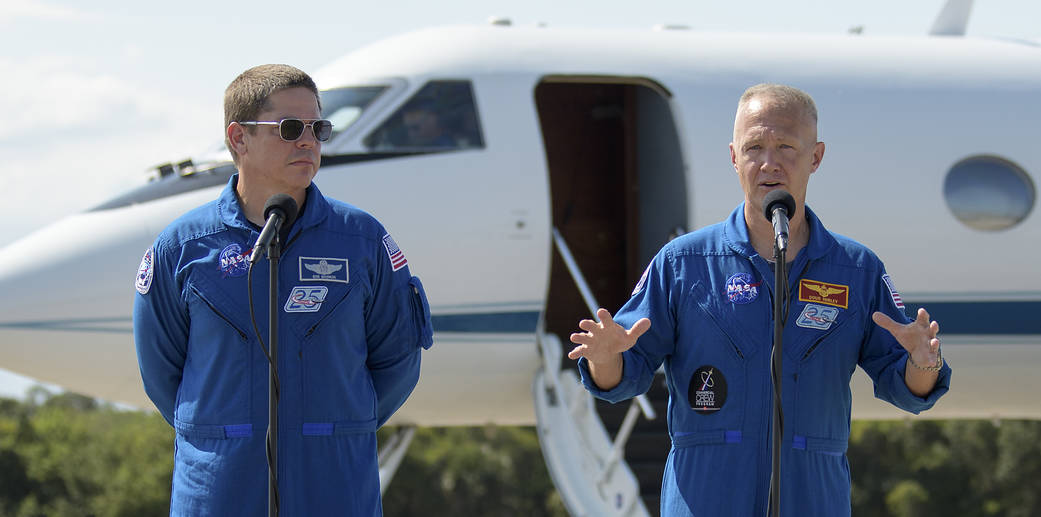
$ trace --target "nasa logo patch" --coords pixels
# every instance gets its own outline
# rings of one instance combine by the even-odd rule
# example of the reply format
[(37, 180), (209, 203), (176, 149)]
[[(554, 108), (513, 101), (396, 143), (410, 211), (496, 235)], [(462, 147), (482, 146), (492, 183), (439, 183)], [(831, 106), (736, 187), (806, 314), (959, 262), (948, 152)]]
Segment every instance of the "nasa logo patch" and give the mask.
[(154, 261), (152, 248), (148, 248), (144, 254), (140, 264), (135, 283), (135, 287), (138, 292), (143, 295), (149, 292), (153, 277), (153, 273)]
[(726, 402), (727, 394), (727, 384), (724, 375), (712, 365), (706, 365), (698, 368), (692, 375), (688, 390), (688, 400), (692, 410), (700, 414), (711, 414), (721, 409)]
[(328, 288), (324, 286), (295, 286), (291, 292), (284, 309), (286, 313), (303, 312), (318, 312), (328, 293)]
[(240, 277), (247, 274), (249, 267), (249, 255), (251, 250), (242, 251), (244, 246), (234, 243), (225, 247), (220, 254), (219, 259), (219, 268), (222, 272), (224, 278), (231, 277)]
[(746, 304), (750, 303), (756, 299), (758, 295), (758, 288), (761, 283), (755, 282), (751, 274), (744, 272), (732, 274), (726, 282), (726, 293), (728, 300), (736, 304)]

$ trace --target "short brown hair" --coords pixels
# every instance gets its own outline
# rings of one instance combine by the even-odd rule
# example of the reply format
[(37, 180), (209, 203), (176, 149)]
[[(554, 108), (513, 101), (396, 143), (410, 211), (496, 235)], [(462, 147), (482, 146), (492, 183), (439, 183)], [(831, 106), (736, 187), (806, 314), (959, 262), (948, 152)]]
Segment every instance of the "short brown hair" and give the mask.
[[(228, 141), (226, 131), (231, 122), (252, 121), (265, 109), (269, 96), (278, 91), (296, 87), (304, 87), (314, 93), (320, 111), (321, 108), (320, 99), (317, 87), (311, 77), (297, 68), (283, 64), (268, 64), (254, 67), (245, 71), (233, 80), (225, 90), (224, 103), (224, 117), (225, 143), (237, 165), (239, 157)], [(253, 126), (246, 129), (252, 132)]]

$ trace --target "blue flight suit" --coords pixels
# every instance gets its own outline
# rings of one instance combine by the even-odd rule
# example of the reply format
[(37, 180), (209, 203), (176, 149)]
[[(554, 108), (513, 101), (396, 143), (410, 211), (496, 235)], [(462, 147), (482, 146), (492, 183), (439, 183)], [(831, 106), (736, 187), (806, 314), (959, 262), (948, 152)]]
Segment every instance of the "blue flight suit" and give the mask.
[[(755, 516), (767, 514), (772, 457), (771, 421), (772, 387), (770, 367), (773, 332), (773, 266), (751, 246), (742, 204), (726, 220), (673, 240), (656, 255), (630, 299), (614, 318), (627, 329), (644, 316), (653, 324), (623, 356), (623, 380), (606, 393), (592, 383), (585, 359), (578, 362), (583, 382), (594, 395), (614, 403), (645, 392), (663, 361), (669, 393), (668, 424), (672, 444), (663, 478), (661, 509), (662, 516)], [(923, 399), (911, 393), (904, 382), (904, 370), (908, 355), (891, 334), (871, 321), (872, 312), (881, 311), (902, 324), (910, 321), (881, 261), (862, 244), (828, 231), (806, 206), (809, 241), (793, 261), (789, 275), (791, 298), (783, 339), (782, 396), (784, 420), (780, 486), (781, 515), (834, 517), (850, 514), (850, 471), (845, 453), (850, 430), (851, 393), (848, 385), (858, 363), (873, 378), (876, 396), (915, 414), (931, 407), (949, 388), (951, 370), (945, 363), (934, 390)]]
[[(376, 430), (403, 404), (419, 379), (421, 350), (432, 345), (429, 307), (419, 279), (410, 274), (405, 256), (374, 217), (345, 203), (326, 199), (312, 182), (300, 214), (283, 243), (279, 269), (279, 314), (278, 367), (280, 384), (278, 470), (281, 515), (381, 516)], [(189, 212), (165, 229), (146, 253), (139, 271), (134, 308), (134, 334), (145, 391), (176, 432), (171, 514), (197, 516), (266, 515), (268, 483), (265, 437), (268, 421), (268, 364), (251, 322), (247, 295), (248, 257), (259, 228), (247, 221), (235, 191), (236, 174), (216, 200)], [(269, 260), (253, 265), (252, 284), (256, 325), (268, 346)]]

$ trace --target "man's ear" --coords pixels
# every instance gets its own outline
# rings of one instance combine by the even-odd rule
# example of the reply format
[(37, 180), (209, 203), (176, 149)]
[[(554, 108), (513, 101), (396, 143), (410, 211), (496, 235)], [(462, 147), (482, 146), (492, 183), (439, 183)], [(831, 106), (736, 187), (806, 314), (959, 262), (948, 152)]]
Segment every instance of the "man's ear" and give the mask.
[(245, 139), (246, 132), (245, 127), (238, 123), (233, 121), (229, 125), (226, 130), (226, 137), (230, 147), (234, 150), (237, 155), (241, 156), (246, 154), (247, 150)]
[(825, 149), (825, 144), (822, 142), (816, 142), (814, 149), (812, 167), (811, 173), (816, 171), (820, 165), (822, 161), (824, 155)]

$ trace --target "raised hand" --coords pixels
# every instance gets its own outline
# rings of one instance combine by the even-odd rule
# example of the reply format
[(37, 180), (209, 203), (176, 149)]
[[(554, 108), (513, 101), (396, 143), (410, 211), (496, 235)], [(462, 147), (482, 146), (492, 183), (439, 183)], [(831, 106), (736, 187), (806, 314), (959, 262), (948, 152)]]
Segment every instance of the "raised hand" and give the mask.
[[(908, 351), (910, 360), (905, 369), (905, 382), (910, 390), (918, 396), (926, 396), (933, 388), (938, 378), (938, 372), (930, 369), (940, 362), (940, 342), (937, 336), (940, 327), (936, 321), (931, 321), (928, 312), (923, 308), (919, 308), (915, 320), (907, 324), (900, 324), (881, 312), (872, 313), (872, 319), (876, 324), (890, 332), (904, 349)], [(912, 366), (918, 364), (918, 369)]]
[(570, 341), (578, 345), (568, 353), (568, 357), (575, 360), (584, 357), (589, 361), (595, 364), (604, 364), (615, 361), (618, 355), (632, 347), (640, 336), (650, 328), (651, 324), (649, 319), (643, 318), (636, 322), (631, 329), (627, 330), (613, 320), (612, 313), (601, 307), (597, 312), (598, 322), (588, 319), (581, 320), (578, 327), (586, 332), (570, 334)]
[(900, 324), (881, 312), (873, 313), (872, 318), (874, 322), (891, 333), (903, 347), (908, 351), (915, 363), (921, 366), (932, 366), (936, 364), (938, 359), (940, 342), (937, 336), (940, 327), (936, 321), (930, 321), (928, 312), (923, 308), (919, 308), (915, 320), (907, 324)]

